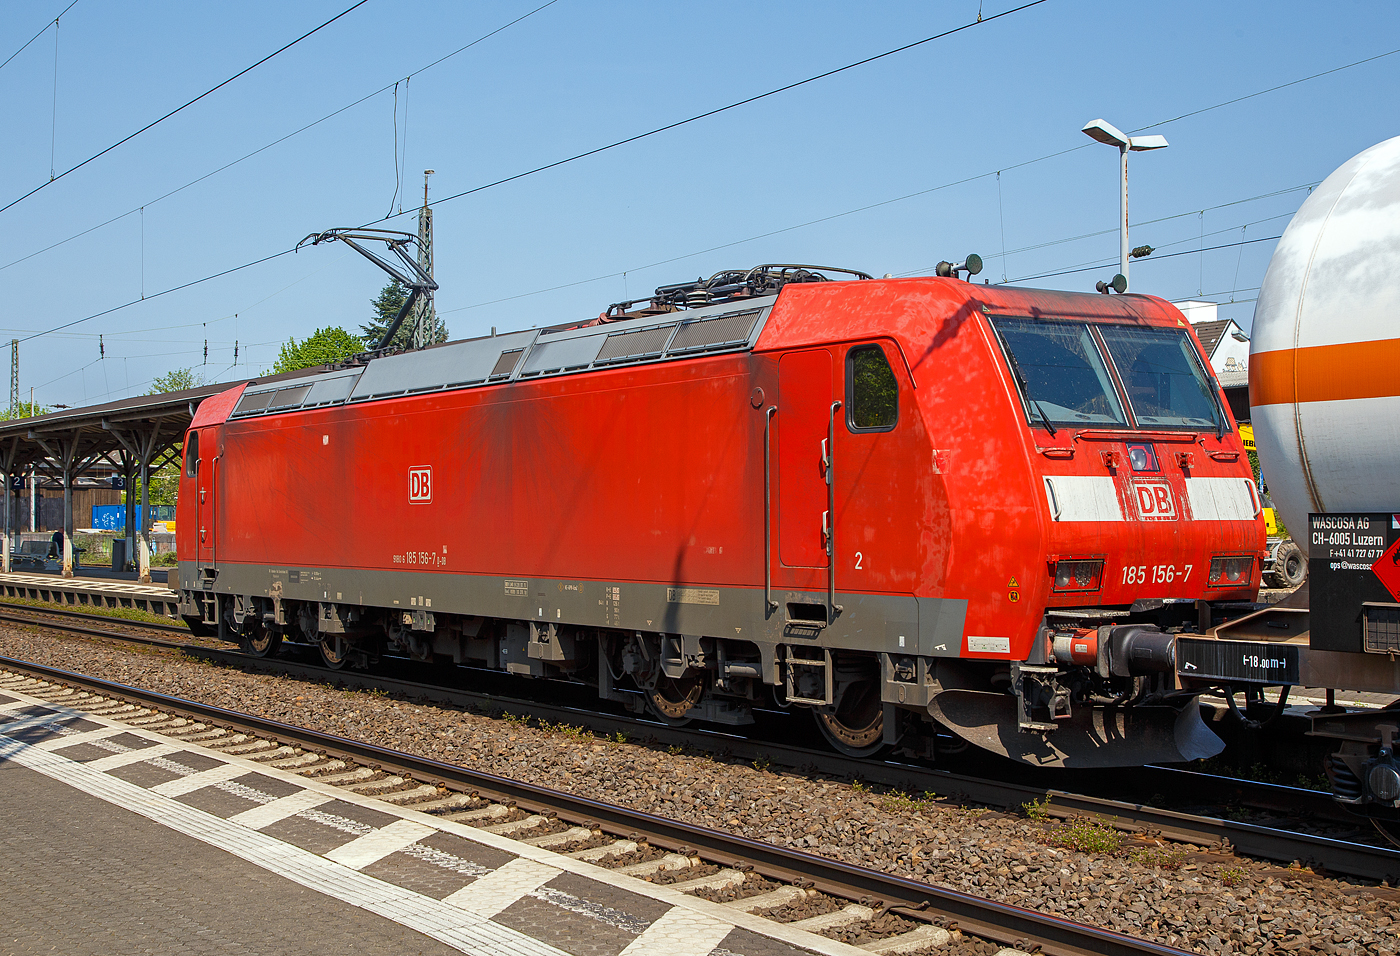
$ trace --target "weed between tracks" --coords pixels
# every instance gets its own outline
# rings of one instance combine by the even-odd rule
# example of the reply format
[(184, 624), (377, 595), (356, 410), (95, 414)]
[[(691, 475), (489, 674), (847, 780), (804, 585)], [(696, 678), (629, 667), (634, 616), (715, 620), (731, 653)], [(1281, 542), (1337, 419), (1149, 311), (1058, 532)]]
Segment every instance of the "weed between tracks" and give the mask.
[[(603, 733), (596, 733), (581, 725), (572, 725), (562, 721), (554, 723), (527, 715), (517, 714), (502, 710), (495, 715), (511, 726), (519, 728), (531, 727), (533, 723), (541, 731), (547, 734), (561, 736), (576, 741), (593, 740), (613, 744), (627, 744), (631, 739), (630, 735), (624, 731), (618, 731), (611, 734)], [(470, 709), (475, 712), (475, 708)]]
[(96, 616), (101, 616), (141, 623), (170, 625), (177, 622), (170, 618), (133, 608), (107, 607), (96, 605), (70, 605), (20, 598), (5, 598), (3, 603), (45, 611), (79, 612)]
[(1028, 818), (1045, 826), (1041, 840), (1048, 845), (1085, 853), (1116, 855), (1123, 849), (1123, 836), (1119, 831), (1108, 825), (1087, 817), (1072, 817), (1060, 823), (1053, 822), (1050, 810), (1050, 800), (1048, 796), (1022, 805), (1023, 811)]

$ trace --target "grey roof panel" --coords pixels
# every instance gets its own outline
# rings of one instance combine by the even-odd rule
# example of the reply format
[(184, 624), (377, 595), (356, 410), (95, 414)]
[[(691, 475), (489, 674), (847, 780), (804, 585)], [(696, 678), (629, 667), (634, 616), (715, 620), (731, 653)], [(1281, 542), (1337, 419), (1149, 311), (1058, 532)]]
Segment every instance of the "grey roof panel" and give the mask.
[(595, 327), (597, 331), (591, 330), (594, 334), (576, 338), (568, 338), (540, 343), (533, 348), (520, 372), (520, 377), (589, 367), (597, 356), (607, 336), (606, 327)]
[(309, 407), (343, 402), (348, 398), (363, 369), (356, 368), (346, 373), (325, 377), (315, 382), (308, 397), (305, 401), (303, 407)]
[(478, 383), (486, 380), (503, 352), (527, 346), (537, 335), (533, 330), (457, 342), (431, 348), (377, 358), (370, 362), (351, 394), (351, 402)]

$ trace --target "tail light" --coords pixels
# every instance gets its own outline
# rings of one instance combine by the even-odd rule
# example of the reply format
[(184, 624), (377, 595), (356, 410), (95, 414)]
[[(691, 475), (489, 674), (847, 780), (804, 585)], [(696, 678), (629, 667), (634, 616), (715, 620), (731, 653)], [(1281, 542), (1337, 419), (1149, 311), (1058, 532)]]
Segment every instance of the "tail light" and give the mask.
[(1053, 590), (1057, 592), (1094, 591), (1100, 588), (1103, 565), (1103, 559), (1062, 559), (1055, 562)]
[(1222, 587), (1244, 585), (1251, 582), (1254, 560), (1252, 556), (1219, 556), (1213, 558), (1210, 567), (1208, 582), (1211, 586)]

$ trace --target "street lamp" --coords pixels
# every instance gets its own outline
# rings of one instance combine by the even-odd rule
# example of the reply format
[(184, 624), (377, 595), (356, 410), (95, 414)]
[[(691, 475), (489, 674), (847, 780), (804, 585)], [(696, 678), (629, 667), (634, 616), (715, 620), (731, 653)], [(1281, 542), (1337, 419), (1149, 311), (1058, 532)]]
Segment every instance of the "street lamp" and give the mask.
[(1131, 137), (1100, 118), (1087, 123), (1082, 129), (1085, 134), (1100, 143), (1116, 146), (1120, 152), (1121, 187), (1119, 225), (1120, 229), (1120, 272), (1126, 281), (1128, 275), (1130, 252), (1128, 236), (1128, 198), (1127, 157), (1129, 151), (1148, 151), (1167, 147), (1168, 143), (1162, 135)]

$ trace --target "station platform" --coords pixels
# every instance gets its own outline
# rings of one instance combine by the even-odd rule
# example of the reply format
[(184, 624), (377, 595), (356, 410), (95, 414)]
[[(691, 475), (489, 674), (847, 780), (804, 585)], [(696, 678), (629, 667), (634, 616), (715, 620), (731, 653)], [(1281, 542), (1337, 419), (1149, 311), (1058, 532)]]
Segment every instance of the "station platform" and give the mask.
[[(81, 569), (78, 575), (69, 579), (52, 572), (15, 572), (0, 575), (0, 596), (82, 607), (132, 608), (167, 617), (176, 617), (179, 594), (158, 580), (150, 584), (139, 584), (134, 573)], [(167, 569), (152, 572), (164, 576)]]
[(869, 956), (871, 952), (489, 832), (398, 806), (250, 760), (27, 696), (22, 678), (0, 674), (0, 875), (0, 890), (7, 902), (6, 953), (301, 953), (389, 952), (409, 954), (471, 953), (477, 956), (790, 956)]

